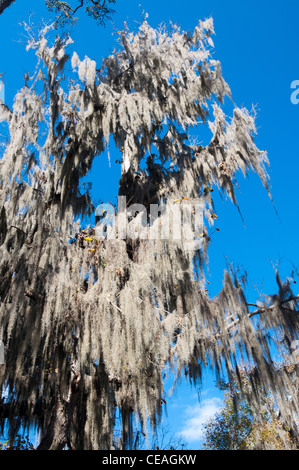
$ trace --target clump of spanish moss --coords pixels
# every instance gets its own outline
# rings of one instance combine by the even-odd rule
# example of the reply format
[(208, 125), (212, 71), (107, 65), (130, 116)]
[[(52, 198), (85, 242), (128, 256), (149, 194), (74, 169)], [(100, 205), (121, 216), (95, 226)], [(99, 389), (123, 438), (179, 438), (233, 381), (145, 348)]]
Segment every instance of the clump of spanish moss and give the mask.
[[(71, 38), (57, 38), (53, 46), (48, 43), (47, 28), (27, 46), (34, 49), (39, 62), (36, 73), (16, 95), (12, 109), (0, 104), (0, 118), (8, 127), (9, 141), (4, 144), (0, 166), (1, 215), (0, 220), (0, 326), (6, 354), (1, 370), (1, 386), (6, 388), (10, 397), (0, 407), (2, 421), (8, 419), (13, 437), (21, 426), (37, 425), (41, 436), (39, 449), (115, 449), (114, 429), (117, 410), (121, 415), (123, 448), (132, 448), (135, 425), (146, 431), (148, 422), (155, 430), (165, 406), (163, 380), (169, 369), (189, 375), (192, 381), (200, 380), (203, 366), (212, 366), (217, 378), (234, 376), (239, 357), (255, 365), (252, 381), (253, 398), (258, 404), (259, 383), (271, 389), (275, 396), (283, 419), (294, 428), (294, 413), (298, 411), (298, 399), (286, 399), (296, 377), (297, 369), (276, 371), (271, 357), (268, 330), (282, 330), (288, 348), (298, 335), (298, 304), (288, 282), (282, 283), (277, 275), (279, 293), (253, 310), (249, 308), (242, 288), (230, 272), (224, 273), (223, 290), (213, 299), (209, 297), (204, 276), (209, 243), (208, 230), (214, 223), (213, 188), (225, 194), (237, 205), (235, 193), (237, 172), (256, 172), (269, 193), (266, 153), (259, 150), (254, 143), (255, 125), (254, 113), (235, 107), (229, 120), (221, 107), (230, 90), (222, 76), (220, 63), (212, 57), (213, 21), (209, 19), (198, 24), (191, 34), (177, 27), (154, 29), (145, 20), (136, 33), (124, 28), (120, 35), (120, 47), (98, 65), (87, 57), (82, 61), (75, 52), (70, 60), (67, 51)], [(119, 196), (125, 198), (128, 204), (114, 212), (114, 236), (100, 235), (94, 227), (82, 232), (78, 218), (94, 211), (89, 192), (80, 193), (80, 181), (90, 170), (95, 156), (105, 155), (111, 136), (122, 154)], [(181, 221), (194, 218), (199, 207), (202, 211), (202, 226), (192, 239), (175, 236)], [(200, 122), (209, 125), (212, 137), (207, 146), (193, 145), (188, 139), (188, 131)], [(131, 204), (143, 205), (144, 211), (130, 212), (124, 232), (124, 218)], [(70, 61), (74, 75), (67, 86), (64, 80), (64, 68)], [(156, 219), (152, 219), (150, 209), (155, 203), (159, 208)], [(140, 228), (145, 230), (146, 236), (133, 236)]]

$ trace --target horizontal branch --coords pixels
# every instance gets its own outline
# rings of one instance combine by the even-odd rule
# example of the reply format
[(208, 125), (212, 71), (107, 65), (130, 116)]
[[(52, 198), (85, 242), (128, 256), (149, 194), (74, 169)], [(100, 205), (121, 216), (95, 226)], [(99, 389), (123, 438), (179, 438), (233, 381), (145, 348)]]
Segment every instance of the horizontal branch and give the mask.
[[(223, 335), (228, 333), (231, 329), (239, 324), (241, 320), (241, 318), (236, 318), (234, 322), (233, 322), (227, 326), (221, 331), (217, 333), (217, 332), (210, 336), (210, 338), (218, 339)], [(253, 311), (248, 313), (247, 316), (248, 319), (254, 316), (262, 314), (268, 311), (269, 311), (273, 310), (276, 306), (277, 305), (273, 304), (269, 306), (259, 307)], [(279, 302), (279, 306), (290, 302), (299, 300), (299, 295), (295, 296), (292, 296), (287, 299), (284, 300)], [(177, 349), (177, 342), (172, 348), (170, 352), (171, 357), (173, 357)], [(226, 318), (226, 322), (227, 321), (235, 317), (234, 315), (229, 316), (231, 317)], [(248, 303), (247, 306), (257, 306), (256, 304)], [(178, 339), (179, 335), (178, 333), (177, 337)]]

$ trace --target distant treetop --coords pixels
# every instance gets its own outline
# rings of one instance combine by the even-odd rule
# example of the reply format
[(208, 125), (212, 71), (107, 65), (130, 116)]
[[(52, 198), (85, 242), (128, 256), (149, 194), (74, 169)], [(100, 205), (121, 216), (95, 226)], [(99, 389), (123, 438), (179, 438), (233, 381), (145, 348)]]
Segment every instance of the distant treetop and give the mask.
[[(114, 10), (110, 7), (112, 3), (116, 3), (116, 0), (75, 0), (77, 1), (72, 0), (69, 2), (58, 0), (45, 0), (45, 3), (49, 11), (52, 11), (56, 13), (55, 22), (56, 27), (60, 27), (65, 25), (68, 23), (73, 24), (79, 19), (74, 15), (83, 7), (85, 12), (96, 20), (98, 24), (105, 25), (106, 21), (110, 19)], [(12, 4), (16, 0), (0, 0), (0, 15)]]
[(90, 0), (77, 0), (76, 2), (72, 1), (70, 3), (65, 1), (55, 0), (45, 0), (45, 3), (49, 10), (50, 11), (54, 11), (56, 14), (56, 22), (57, 26), (62, 26), (68, 23), (72, 23), (76, 22), (78, 18), (75, 15), (79, 9), (84, 8), (85, 12), (96, 20), (98, 24), (103, 25), (105, 24), (106, 20), (111, 19), (111, 14), (115, 11), (109, 6), (113, 3), (116, 3), (116, 0), (104, 0), (100, 1)]

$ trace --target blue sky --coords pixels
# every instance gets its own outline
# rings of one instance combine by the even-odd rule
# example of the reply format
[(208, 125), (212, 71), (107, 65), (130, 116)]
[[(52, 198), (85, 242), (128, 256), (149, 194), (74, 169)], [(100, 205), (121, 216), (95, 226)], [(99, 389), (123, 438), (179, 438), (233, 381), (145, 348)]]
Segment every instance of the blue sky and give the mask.
[[(256, 141), (259, 148), (267, 150), (270, 163), (269, 175), (272, 183), (272, 194), (278, 217), (265, 189), (254, 174), (238, 180), (240, 187), (237, 195), (245, 226), (236, 209), (230, 202), (216, 196), (217, 225), (221, 230), (213, 235), (210, 250), (210, 292), (212, 296), (221, 289), (226, 259), (245, 268), (248, 274), (248, 294), (254, 302), (261, 292), (273, 293), (276, 287), (273, 266), (280, 260), (282, 275), (289, 275), (293, 265), (299, 269), (298, 236), (299, 229), (298, 212), (299, 105), (291, 103), (291, 83), (299, 78), (299, 62), (298, 51), (299, 35), (298, 22), (299, 6), (298, 1), (292, 0), (282, 2), (261, 0), (240, 1), (234, 0), (213, 0), (206, 2), (195, 0), (131, 0), (123, 1), (117, 0), (112, 24), (107, 24), (106, 28), (99, 27), (85, 15), (80, 15), (80, 22), (71, 33), (74, 43), (73, 47), (81, 59), (86, 55), (100, 63), (102, 58), (111, 52), (115, 45), (116, 33), (126, 20), (131, 28), (137, 28), (142, 19), (142, 11), (148, 12), (148, 22), (153, 26), (170, 21), (187, 30), (195, 27), (198, 20), (213, 16), (216, 35), (214, 37), (215, 58), (221, 60), (224, 78), (230, 86), (235, 103), (239, 106), (256, 107), (258, 133)], [(41, 0), (17, 1), (0, 18), (0, 67), (5, 83), (5, 100), (10, 106), (16, 92), (23, 85), (23, 76), (27, 70), (33, 71), (35, 64), (34, 54), (25, 50), (24, 30), (20, 23), (30, 19), (38, 27), (42, 18), (48, 21), (50, 16)], [(203, 418), (216, 410), (220, 403), (221, 394), (215, 387), (212, 378), (208, 374), (202, 389), (202, 400), (199, 405), (197, 391), (183, 383), (168, 401), (168, 423), (174, 432), (183, 432), (192, 450), (200, 447), (200, 424)], [(119, 156), (111, 154), (111, 168), (103, 157), (95, 163), (91, 177), (94, 198), (107, 201), (114, 200), (117, 190), (117, 171), (114, 162)]]

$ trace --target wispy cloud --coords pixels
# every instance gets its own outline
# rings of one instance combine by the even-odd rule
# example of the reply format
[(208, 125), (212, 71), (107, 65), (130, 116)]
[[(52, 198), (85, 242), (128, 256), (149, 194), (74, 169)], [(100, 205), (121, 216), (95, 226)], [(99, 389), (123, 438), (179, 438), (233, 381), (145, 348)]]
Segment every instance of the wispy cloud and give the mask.
[(178, 433), (188, 441), (193, 443), (196, 441), (200, 441), (203, 437), (203, 424), (212, 417), (219, 411), (223, 404), (221, 398), (216, 397), (212, 397), (203, 400), (203, 401), (193, 406), (188, 406), (185, 411), (186, 419), (184, 420), (183, 429)]

